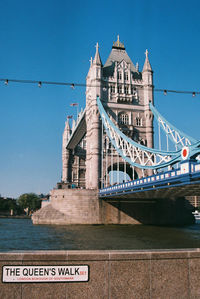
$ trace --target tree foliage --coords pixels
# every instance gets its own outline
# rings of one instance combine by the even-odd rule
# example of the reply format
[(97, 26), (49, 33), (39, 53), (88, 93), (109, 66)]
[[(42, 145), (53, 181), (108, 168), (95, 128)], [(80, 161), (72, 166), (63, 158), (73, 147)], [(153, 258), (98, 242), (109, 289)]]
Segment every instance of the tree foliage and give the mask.
[(27, 211), (27, 215), (28, 214), (35, 211), (41, 207), (41, 197), (34, 193), (26, 193), (24, 194), (23, 194), (19, 197), (18, 202), (19, 206), (20, 206), (25, 210)]
[(7, 214), (9, 215), (12, 209), (14, 214), (22, 214), (23, 212), (23, 211), (19, 205), (17, 204), (16, 199), (10, 198), (6, 198), (0, 197), (0, 214), (7, 215)]

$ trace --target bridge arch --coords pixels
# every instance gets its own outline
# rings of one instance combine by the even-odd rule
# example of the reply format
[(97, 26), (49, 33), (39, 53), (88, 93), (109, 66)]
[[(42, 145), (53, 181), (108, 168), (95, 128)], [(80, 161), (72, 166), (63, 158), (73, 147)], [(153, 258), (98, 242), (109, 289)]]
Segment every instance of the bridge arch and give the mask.
[(108, 166), (104, 173), (103, 180), (105, 184), (104, 185), (106, 186), (111, 185), (125, 181), (130, 180), (136, 179), (140, 177), (140, 173), (138, 173), (138, 168), (137, 170), (132, 168), (128, 163), (125, 163), (122, 161), (118, 162), (116, 162)]

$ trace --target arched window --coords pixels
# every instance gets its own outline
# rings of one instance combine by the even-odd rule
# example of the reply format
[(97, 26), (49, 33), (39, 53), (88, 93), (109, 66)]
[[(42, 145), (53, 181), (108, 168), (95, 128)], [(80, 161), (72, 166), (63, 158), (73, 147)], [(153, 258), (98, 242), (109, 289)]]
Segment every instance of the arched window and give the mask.
[(119, 114), (118, 117), (119, 124), (124, 124), (128, 125), (129, 123), (129, 118), (127, 114), (123, 112)]
[(129, 87), (130, 86), (126, 85), (124, 87), (124, 92), (125, 94), (129, 94)]
[(118, 70), (117, 75), (118, 80), (121, 80), (122, 79), (122, 75), (120, 70), (119, 72)]
[(115, 85), (111, 84), (110, 87), (110, 91), (111, 93), (115, 93)]
[(138, 117), (136, 117), (136, 126), (142, 126), (142, 119)]
[(118, 93), (121, 94), (122, 92), (122, 85), (118, 85)]
[(129, 77), (128, 76), (128, 72), (126, 72), (125, 71), (124, 76), (125, 81), (128, 81)]

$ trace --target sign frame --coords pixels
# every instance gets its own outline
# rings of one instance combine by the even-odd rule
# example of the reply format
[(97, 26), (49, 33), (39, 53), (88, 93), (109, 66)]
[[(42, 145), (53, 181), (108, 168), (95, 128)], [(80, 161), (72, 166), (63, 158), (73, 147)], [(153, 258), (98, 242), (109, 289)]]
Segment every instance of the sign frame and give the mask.
[[(58, 264), (56, 265), (2, 265), (2, 276), (2, 283), (35, 283), (85, 283), (90, 281), (90, 266), (86, 264), (70, 264), (62, 265)], [(50, 276), (48, 275), (47, 274), (45, 279), (43, 280), (39, 278), (34, 280), (34, 277), (37, 277), (32, 275), (28, 276), (29, 275), (22, 275), (28, 279), (23, 279), (21, 275), (20, 277), (21, 272), (21, 270), (23, 274), (25, 268), (26, 269), (43, 269), (41, 268), (50, 269), (51, 273), (51, 274), (54, 273)], [(57, 277), (57, 273), (64, 271), (60, 269), (65, 269), (65, 272), (67, 271), (66, 269), (71, 269), (70, 272), (74, 271), (78, 272), (77, 268), (82, 268), (79, 270), (86, 272), (85, 274), (78, 274), (78, 276), (82, 275), (84, 276), (85, 275), (87, 279), (79, 280), (75, 280), (70, 277), (74, 277), (76, 279), (75, 274), (70, 273), (64, 275), (70, 275), (66, 277), (63, 277), (63, 274), (59, 274)], [(14, 279), (9, 280), (5, 274), (6, 268), (9, 269), (15, 270), (18, 275), (12, 275)], [(16, 276), (18, 276), (19, 280), (15, 279)], [(59, 275), (61, 276), (58, 280)], [(8, 269), (7, 272), (8, 274)]]

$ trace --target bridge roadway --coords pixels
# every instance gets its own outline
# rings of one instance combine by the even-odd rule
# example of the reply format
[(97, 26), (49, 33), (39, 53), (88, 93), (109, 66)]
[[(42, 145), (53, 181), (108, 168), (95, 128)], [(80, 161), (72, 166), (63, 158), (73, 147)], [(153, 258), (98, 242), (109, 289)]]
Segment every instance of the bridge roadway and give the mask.
[(160, 173), (147, 177), (107, 187), (99, 190), (99, 197), (110, 202), (120, 200), (128, 202), (139, 202), (141, 199), (141, 202), (147, 201), (148, 202), (154, 199), (161, 198), (175, 198), (189, 196), (200, 196), (200, 163), (192, 161), (182, 161), (179, 169), (167, 171), (162, 173)]

